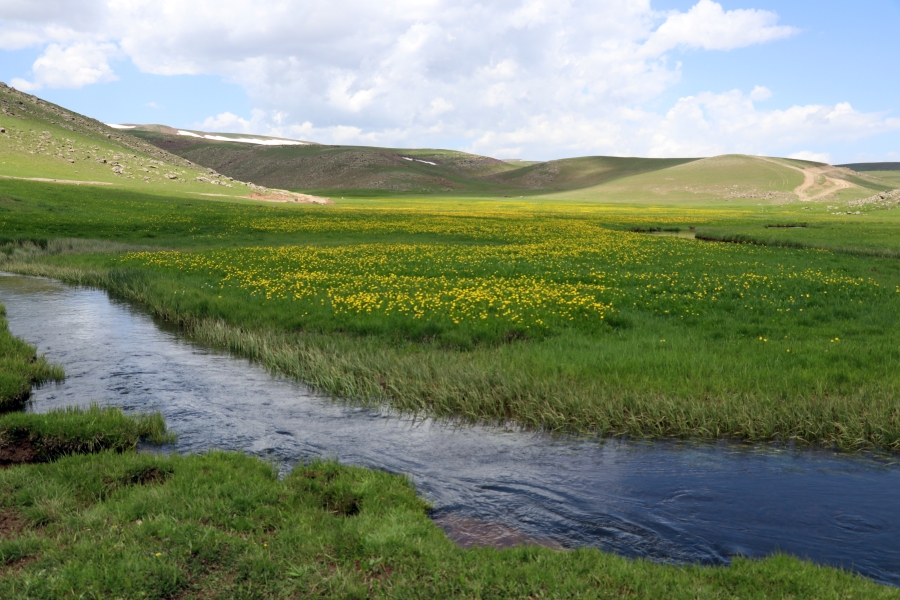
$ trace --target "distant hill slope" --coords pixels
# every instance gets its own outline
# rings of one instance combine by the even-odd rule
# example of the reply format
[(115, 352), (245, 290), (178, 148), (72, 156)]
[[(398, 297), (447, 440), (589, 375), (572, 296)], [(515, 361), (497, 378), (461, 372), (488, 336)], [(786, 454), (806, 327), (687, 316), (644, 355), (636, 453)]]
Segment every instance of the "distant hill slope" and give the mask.
[(879, 171), (900, 171), (900, 162), (875, 162), (871, 163), (854, 163), (839, 165), (835, 165), (837, 166), (850, 169), (858, 172)]
[(614, 202), (618, 201), (689, 202), (720, 200), (757, 203), (761, 202), (774, 203), (791, 202), (797, 200), (824, 200), (839, 197), (846, 199), (870, 196), (873, 190), (884, 189), (885, 182), (869, 176), (819, 163), (798, 160), (741, 155), (725, 155), (697, 160), (663, 169), (616, 179), (594, 186), (558, 194), (562, 198)]
[(557, 160), (534, 164), (488, 176), (484, 179), (500, 184), (509, 185), (517, 189), (535, 189), (556, 191), (582, 189), (599, 185), (605, 182), (643, 173), (653, 172), (691, 162), (699, 159), (657, 159), (592, 156)]
[(900, 170), (891, 170), (897, 163), (851, 164), (859, 170), (789, 159), (736, 155), (699, 159), (665, 159), (585, 157), (539, 162), (500, 160), (456, 151), (321, 145), (300, 140), (179, 130), (162, 125), (118, 125), (112, 127), (0, 84), (0, 177), (53, 179), (65, 183), (130, 186), (159, 192), (231, 196), (275, 201), (320, 202), (326, 200), (271, 188), (307, 191), (327, 195), (416, 193), (498, 196), (548, 195), (556, 198), (606, 202), (682, 202), (722, 200), (777, 203), (797, 200), (846, 201), (880, 195), (886, 190), (900, 187)]
[(507, 195), (532, 194), (583, 188), (638, 173), (653, 171), (688, 162), (695, 159), (660, 159), (587, 157), (538, 163), (507, 161), (450, 150), (416, 149), (399, 149), (357, 146), (332, 146), (312, 144), (301, 146), (264, 146), (196, 138), (137, 127), (129, 133), (170, 152), (230, 176), (265, 186), (312, 191), (326, 190)]
[(125, 151), (136, 152), (164, 160), (174, 165), (185, 167), (195, 166), (188, 161), (177, 155), (169, 153), (155, 146), (111, 128), (96, 120), (79, 114), (10, 87), (0, 82), (0, 109), (2, 113), (3, 125), (14, 128), (18, 125), (36, 126), (43, 124), (49, 127), (67, 131), (94, 141), (102, 146)]
[(207, 167), (200, 166), (183, 157), (93, 119), (16, 90), (0, 82), (0, 178), (32, 179), (67, 185), (110, 185), (133, 188), (156, 193), (240, 197), (282, 202), (325, 202), (321, 199), (268, 189), (229, 178)]
[(0, 82), (0, 177), (52, 180), (72, 184), (116, 185), (151, 190), (181, 191), (189, 193), (217, 192), (226, 195), (246, 194), (251, 191), (245, 186), (225, 180), (215, 187), (208, 183), (216, 177), (206, 168), (196, 165), (184, 158), (110, 127), (98, 121), (14, 89)]

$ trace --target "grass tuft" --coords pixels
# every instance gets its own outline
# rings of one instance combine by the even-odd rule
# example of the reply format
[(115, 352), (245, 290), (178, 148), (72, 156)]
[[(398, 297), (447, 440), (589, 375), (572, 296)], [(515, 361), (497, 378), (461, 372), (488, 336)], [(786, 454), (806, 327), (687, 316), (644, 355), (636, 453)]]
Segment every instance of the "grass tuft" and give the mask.
[(167, 443), (175, 439), (167, 430), (161, 414), (126, 416), (120, 409), (112, 407), (102, 408), (94, 404), (87, 409), (69, 408), (52, 411), (46, 414), (24, 413), (10, 413), (0, 417), (0, 462), (8, 464), (42, 462), (48, 462), (70, 454), (94, 453), (106, 450), (121, 452), (134, 449), (140, 438), (153, 443)]
[(35, 348), (10, 334), (5, 316), (5, 307), (0, 304), (0, 411), (21, 408), (29, 397), (32, 385), (48, 381), (62, 380), (65, 376), (62, 367), (49, 364), (43, 356), (37, 356)]

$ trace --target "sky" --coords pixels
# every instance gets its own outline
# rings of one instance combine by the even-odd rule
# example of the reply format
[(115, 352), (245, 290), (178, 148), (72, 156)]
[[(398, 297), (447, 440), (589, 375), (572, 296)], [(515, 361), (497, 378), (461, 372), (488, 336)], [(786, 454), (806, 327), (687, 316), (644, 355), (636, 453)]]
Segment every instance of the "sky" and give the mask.
[(40, 0), (0, 0), (0, 81), (108, 123), (161, 123), (180, 128), (279, 136), (333, 144), (449, 148), (497, 157), (542, 160), (588, 155), (690, 157), (735, 153), (797, 157), (829, 162), (900, 161), (900, 0), (866, 0), (854, 3), (831, 0), (590, 0), (301, 0)]

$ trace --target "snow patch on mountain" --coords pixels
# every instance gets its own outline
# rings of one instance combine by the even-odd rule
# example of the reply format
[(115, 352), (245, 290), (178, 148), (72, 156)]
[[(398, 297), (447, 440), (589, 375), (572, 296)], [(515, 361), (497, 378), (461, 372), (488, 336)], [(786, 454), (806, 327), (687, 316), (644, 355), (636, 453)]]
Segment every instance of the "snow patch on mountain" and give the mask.
[(413, 158), (409, 157), (401, 156), (401, 158), (408, 161), (412, 161), (426, 164), (434, 166), (437, 166), (437, 163), (429, 161)]
[(177, 135), (200, 138), (210, 140), (253, 144), (257, 145), (276, 146), (305, 145), (309, 145), (309, 143), (300, 141), (274, 138), (231, 137), (212, 134), (198, 134), (190, 131), (182, 130), (177, 130)]

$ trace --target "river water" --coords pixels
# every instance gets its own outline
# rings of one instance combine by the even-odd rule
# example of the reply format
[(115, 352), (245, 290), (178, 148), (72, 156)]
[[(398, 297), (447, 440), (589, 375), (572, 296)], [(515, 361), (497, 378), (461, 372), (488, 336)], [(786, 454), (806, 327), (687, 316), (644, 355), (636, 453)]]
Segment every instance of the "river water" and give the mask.
[(659, 561), (722, 564), (737, 555), (762, 557), (778, 551), (853, 570), (882, 583), (900, 585), (900, 466), (892, 457), (848, 455), (830, 451), (728, 443), (652, 442), (574, 438), (402, 418), (386, 410), (361, 408), (323, 396), (298, 383), (271, 375), (251, 362), (194, 345), (128, 303), (109, 298), (105, 292), (68, 286), (46, 279), (0, 275), (0, 302), (6, 305), (11, 330), (67, 369), (66, 382), (36, 388), (29, 409), (38, 413), (58, 407), (96, 402), (134, 412), (160, 411), (179, 439), (172, 450), (185, 453), (217, 449), (240, 450), (279, 462), (284, 468), (319, 456), (409, 476), (421, 494), (435, 505), (434, 518), (460, 542), (507, 544), (530, 540), (565, 548), (592, 546), (632, 557), (643, 556)]

